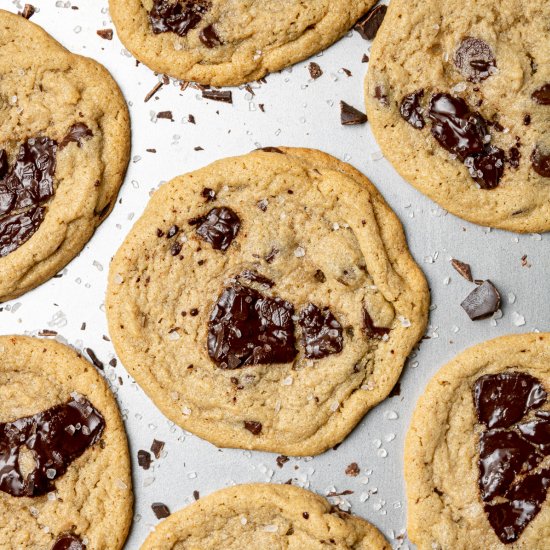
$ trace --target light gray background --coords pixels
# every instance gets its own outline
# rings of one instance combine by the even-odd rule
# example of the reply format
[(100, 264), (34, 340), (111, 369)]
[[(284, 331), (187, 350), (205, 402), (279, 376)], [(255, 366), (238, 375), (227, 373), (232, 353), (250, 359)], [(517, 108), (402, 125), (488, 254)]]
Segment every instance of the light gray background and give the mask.
[[(92, 57), (106, 65), (121, 87), (130, 106), (133, 128), (132, 158), (117, 206), (83, 251), (58, 277), (20, 298), (0, 306), (0, 333), (34, 334), (43, 329), (55, 330), (75, 348), (91, 347), (106, 365), (114, 353), (111, 343), (102, 338), (108, 333), (103, 305), (109, 261), (147, 203), (150, 193), (162, 182), (226, 156), (242, 154), (262, 145), (291, 145), (318, 148), (353, 164), (373, 181), (405, 224), (411, 251), (428, 278), (433, 296), (430, 325), (419, 352), (410, 359), (401, 380), (401, 396), (388, 399), (366, 417), (338, 449), (315, 458), (292, 459), (281, 469), (275, 465), (276, 454), (218, 449), (173, 425), (156, 408), (120, 365), (105, 370), (124, 415), (130, 441), (136, 501), (134, 524), (126, 548), (136, 550), (157, 521), (149, 505), (154, 502), (165, 502), (173, 512), (193, 501), (194, 489), (204, 495), (231, 484), (255, 481), (283, 482), (290, 479), (321, 494), (349, 489), (355, 493), (334, 501), (371, 521), (385, 533), (394, 548), (412, 548), (404, 536), (406, 510), (403, 480), (403, 440), (414, 404), (435, 371), (465, 347), (507, 333), (550, 330), (549, 314), (550, 244), (548, 235), (519, 235), (475, 226), (448, 214), (404, 182), (382, 156), (368, 126), (341, 127), (339, 101), (344, 100), (363, 110), (363, 79), (369, 65), (361, 63), (362, 55), (369, 52), (370, 44), (354, 32), (314, 59), (325, 73), (313, 82), (305, 62), (267, 78), (267, 84), (252, 84), (255, 96), (242, 89), (233, 89), (234, 105), (202, 100), (200, 92), (191, 88), (181, 93), (176, 82), (164, 87), (146, 104), (143, 99), (159, 79), (146, 67), (135, 62), (116, 37), (109, 42), (96, 35), (97, 29), (114, 28), (109, 17), (107, 0), (34, 0), (39, 11), (31, 18), (72, 51)], [(472, 323), (458, 304), (474, 287), (458, 275), (448, 263), (451, 256), (471, 263), (475, 278), (491, 278), (503, 295), (502, 318)], [(164, 455), (146, 472), (137, 466), (137, 450), (149, 448), (154, 437), (166, 442)], [(347, 477), (343, 471), (350, 462), (357, 462), (362, 470), (358, 478)], [(176, 121), (155, 120), (155, 112), (171, 110)], [(19, 2), (0, 0), (0, 7), (13, 11), (23, 8)], [(188, 114), (196, 116), (196, 126), (187, 122)], [(354, 76), (348, 77), (341, 68), (348, 68)], [(157, 154), (146, 153), (146, 148), (156, 148)], [(259, 103), (265, 104), (265, 113), (260, 112)]]

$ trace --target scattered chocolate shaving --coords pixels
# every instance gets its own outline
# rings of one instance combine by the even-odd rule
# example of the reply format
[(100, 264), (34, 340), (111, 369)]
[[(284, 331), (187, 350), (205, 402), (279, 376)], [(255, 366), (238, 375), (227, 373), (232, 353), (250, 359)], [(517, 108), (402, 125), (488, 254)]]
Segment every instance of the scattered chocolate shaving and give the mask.
[(362, 18), (358, 20), (354, 27), (355, 30), (366, 40), (373, 40), (375, 37), (383, 21), (387, 11), (387, 5), (380, 4), (368, 11)]
[(278, 467), (280, 468), (284, 467), (282, 466), (289, 461), (289, 459), (288, 457), (284, 455), (281, 455), (276, 458), (276, 462)]
[(471, 320), (478, 320), (486, 318), (495, 313), (500, 307), (501, 300), (499, 292), (490, 280), (486, 280), (469, 294), (461, 304), (461, 306), (467, 313)]
[(354, 491), (352, 490), (343, 490), (345, 491), (338, 492), (334, 491), (327, 494), (327, 498), (328, 497), (346, 496), (349, 495), (354, 494)]
[(99, 36), (103, 39), (108, 40), (112, 40), (113, 36), (113, 30), (111, 29), (101, 29), (96, 31), (98, 36)]
[(138, 458), (138, 465), (145, 470), (149, 469), (152, 461), (151, 459), (151, 455), (148, 451), (142, 450), (138, 450), (137, 456)]
[(366, 123), (368, 119), (366, 115), (354, 107), (350, 105), (343, 101), (340, 101), (341, 111), (341, 125), (358, 125)]
[(157, 502), (153, 503), (152, 503), (151, 507), (157, 519), (163, 519), (168, 517), (172, 514), (171, 513), (169, 509), (164, 503)]
[(202, 90), (202, 96), (203, 98), (221, 102), (229, 103), (232, 104), (233, 102), (232, 95), (232, 91), (228, 90)]
[(55, 336), (59, 333), (56, 331), (48, 329), (43, 329), (45, 330), (41, 330), (38, 334), (43, 337), (51, 336)]
[(23, 10), (20, 15), (26, 19), (30, 19), (34, 14), (36, 12), (36, 8), (33, 5), (29, 4), (25, 4)]
[(262, 425), (260, 422), (254, 421), (244, 421), (244, 427), (254, 435), (258, 435), (261, 433), (262, 429)]
[(97, 368), (102, 371), (104, 370), (104, 366), (103, 362), (99, 360), (94, 351), (90, 348), (86, 348), (85, 350), (93, 365)]
[(274, 263), (273, 262), (280, 251), (276, 248), (272, 248), (270, 252), (266, 255), (265, 260), (268, 264)]
[(352, 477), (356, 477), (360, 474), (360, 469), (357, 463), (353, 462), (347, 466), (345, 470), (345, 474)]
[(193, 492), (193, 496), (196, 502), (197, 501), (198, 501), (200, 497), (199, 491), (198, 490), (194, 490)]
[(459, 260), (453, 258), (451, 261), (451, 265), (462, 277), (471, 282), (473, 282), (473, 278), (470, 265)]
[(162, 441), (154, 439), (153, 441), (150, 449), (156, 459), (159, 459), (161, 455), (162, 450), (164, 449), (165, 443), (166, 442)]
[[(148, 93), (144, 98), (144, 102), (146, 103), (163, 87), (163, 83), (159, 81)], [(157, 118), (162, 118), (164, 117), (160, 117), (160, 112), (157, 116)], [(173, 118), (172, 117), (171, 113), (169, 118)]]
[(547, 83), (542, 86), (533, 92), (531, 98), (537, 103), (541, 105), (546, 105), (544, 106), (550, 105), (550, 83)]
[(173, 115), (172, 111), (162, 111), (157, 114), (157, 119), (166, 119), (171, 121), (174, 122)]
[(319, 65), (318, 64), (314, 62), (310, 62), (308, 66), (309, 71), (311, 78), (315, 80), (322, 76), (323, 72)]
[(240, 274), (237, 278), (242, 278), (248, 281), (257, 283), (264, 287), (268, 288), (272, 288), (275, 284), (272, 280), (264, 276), (253, 270), (245, 269)]

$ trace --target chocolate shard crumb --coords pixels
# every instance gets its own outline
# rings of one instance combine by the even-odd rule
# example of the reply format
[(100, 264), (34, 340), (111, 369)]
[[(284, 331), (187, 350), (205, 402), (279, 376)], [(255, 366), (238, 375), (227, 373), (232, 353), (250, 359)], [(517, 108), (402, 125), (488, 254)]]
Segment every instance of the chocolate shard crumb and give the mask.
[(172, 514), (171, 513), (169, 509), (164, 503), (156, 502), (151, 505), (151, 507), (157, 519), (163, 519), (168, 517)]
[(162, 450), (164, 449), (165, 443), (165, 442), (158, 440), (154, 439), (150, 448), (156, 459), (159, 459), (161, 455)]
[(289, 460), (288, 456), (283, 455), (279, 455), (276, 459), (277, 466), (280, 468), (282, 468), (284, 464), (288, 462)]
[(174, 122), (173, 114), (172, 111), (162, 111), (157, 114), (157, 119), (166, 119), (171, 121)]
[(461, 306), (467, 313), (471, 320), (478, 320), (486, 318), (490, 316), (497, 311), (500, 307), (501, 300), (499, 292), (490, 280), (486, 280), (479, 286), (471, 292), (461, 304)]
[(52, 330), (48, 329), (43, 329), (45, 330), (41, 330), (38, 334), (43, 337), (46, 336), (55, 336), (58, 334), (57, 331)]
[[(163, 83), (161, 82), (157, 82), (157, 83), (147, 94), (144, 99), (145, 104), (146, 103), (163, 87)], [(157, 116), (158, 119), (160, 114), (160, 112)], [(160, 117), (160, 118), (164, 118), (162, 117)]]
[(470, 265), (459, 260), (452, 258), (451, 263), (452, 267), (464, 278), (470, 282), (473, 282), (473, 278)]
[(244, 427), (254, 435), (258, 435), (261, 433), (262, 429), (262, 425), (260, 422), (254, 421), (244, 421)]
[(217, 46), (222, 45), (222, 41), (219, 36), (214, 26), (211, 24), (202, 29), (199, 35), (200, 40), (207, 48), (211, 49)]
[(246, 280), (251, 282), (255, 282), (266, 288), (271, 288), (275, 286), (275, 282), (253, 270), (245, 269), (240, 274), (237, 278), (242, 278)]
[(113, 36), (113, 30), (111, 29), (100, 29), (96, 31), (98, 36), (99, 36), (103, 39), (108, 40), (112, 40)]
[(85, 350), (87, 354), (94, 366), (100, 370), (104, 371), (104, 366), (103, 362), (99, 360), (94, 351), (90, 348), (86, 348)]
[(367, 54), (363, 54), (362, 59), (362, 63), (368, 63), (369, 61), (369, 56)]
[(317, 282), (322, 283), (326, 282), (326, 277), (323, 271), (319, 269), (314, 273), (314, 278)]
[(68, 132), (61, 142), (59, 144), (59, 149), (66, 147), (69, 143), (73, 142), (77, 144), (77, 147), (81, 148), (83, 144), (84, 139), (93, 137), (93, 132), (89, 129), (87, 125), (83, 123), (76, 123), (70, 127)]
[(232, 91), (228, 90), (202, 90), (202, 96), (203, 98), (221, 102), (229, 103), (232, 104), (233, 102), (232, 95)]
[(36, 8), (33, 5), (29, 4), (25, 4), (23, 10), (20, 15), (26, 19), (30, 19), (34, 14), (36, 12)]
[(353, 462), (347, 466), (345, 470), (345, 474), (352, 477), (356, 477), (360, 474), (360, 469), (357, 463)]
[(366, 115), (354, 107), (350, 105), (343, 101), (340, 102), (341, 110), (341, 125), (358, 125), (366, 123), (368, 119)]
[(256, 149), (258, 151), (268, 152), (273, 153), (284, 154), (284, 153), (280, 148), (272, 146), (268, 146), (264, 147)]
[(531, 98), (537, 103), (541, 105), (546, 105), (544, 106), (550, 105), (550, 83), (547, 83), (542, 86), (533, 92)]
[(376, 6), (367, 12), (362, 18), (358, 20), (354, 27), (355, 30), (366, 40), (373, 40), (375, 37), (383, 21), (387, 11), (387, 6), (382, 4)]
[(215, 200), (216, 198), (216, 193), (213, 189), (209, 188), (205, 188), (201, 191), (201, 195), (205, 200), (207, 202), (211, 202)]
[(310, 62), (308, 66), (309, 71), (311, 78), (315, 80), (322, 76), (323, 72), (319, 65), (318, 64), (314, 62)]
[(386, 327), (376, 327), (370, 315), (365, 307), (363, 307), (363, 328), (366, 335), (370, 338), (383, 339), (387, 335), (388, 335), (391, 329)]
[(138, 458), (138, 465), (145, 470), (149, 470), (151, 463), (151, 455), (148, 451), (142, 450), (138, 450), (137, 456)]
[(198, 490), (194, 490), (193, 493), (193, 497), (195, 500), (195, 501), (199, 500), (200, 496), (200, 494)]

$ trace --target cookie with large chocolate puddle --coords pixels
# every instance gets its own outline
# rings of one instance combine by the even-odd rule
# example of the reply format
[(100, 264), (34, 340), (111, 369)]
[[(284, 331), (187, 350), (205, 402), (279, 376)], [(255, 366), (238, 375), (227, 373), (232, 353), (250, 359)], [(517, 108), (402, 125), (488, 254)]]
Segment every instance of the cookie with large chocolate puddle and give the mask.
[(126, 437), (116, 402), (108, 387), (94, 367), (70, 348), (53, 341), (17, 336), (0, 336), (0, 547), (4, 549), (41, 548), (48, 550), (115, 550), (123, 547), (132, 517), (132, 497), (129, 458)]
[(499, 338), (466, 350), (447, 365), (432, 379), (416, 408), (406, 442), (405, 461), (408, 502), (408, 532), (411, 539), (420, 548), (527, 548), (534, 550), (545, 550), (548, 542), (547, 528), (550, 521), (550, 416), (550, 334), (527, 334)]
[(71, 260), (89, 240), (95, 229), (111, 210), (124, 175), (129, 156), (129, 118), (124, 100), (116, 84), (106, 70), (94, 61), (70, 53), (39, 27), (22, 17), (0, 10), (0, 95), (3, 99), (0, 129), (0, 301), (11, 299), (35, 287), (53, 276)]
[(550, 230), (550, 138), (547, 130), (550, 119), (550, 76), (546, 57), (548, 34), (546, 23), (550, 17), (550, 3), (541, 1), (520, 3), (516, 0), (428, 0), (393, 0), (374, 43), (365, 88), (368, 118), (383, 153), (404, 178), (451, 213), (478, 224), (521, 232), (540, 232)]
[[(152, 69), (184, 80), (219, 86), (234, 86), (262, 78), (268, 73), (278, 71), (323, 50), (339, 39), (358, 22), (357, 30), (367, 39), (372, 40), (375, 27), (383, 17), (385, 7), (368, 12), (377, 0), (307, 0), (249, 0), (245, 1), (223, 0), (109, 0), (110, 11), (120, 39), (137, 58)], [(368, 22), (362, 20), (363, 15), (368, 15)]]
[(341, 441), (369, 409), (386, 397), (398, 378), (407, 355), (424, 332), (429, 296), (424, 278), (408, 252), (401, 225), (369, 180), (349, 166), (319, 151), (272, 147), (240, 157), (222, 160), (193, 173), (176, 178), (159, 189), (117, 253), (110, 270), (107, 310), (112, 340), (124, 364), (157, 405), (174, 422), (217, 445), (269, 450), (292, 455), (317, 454)]

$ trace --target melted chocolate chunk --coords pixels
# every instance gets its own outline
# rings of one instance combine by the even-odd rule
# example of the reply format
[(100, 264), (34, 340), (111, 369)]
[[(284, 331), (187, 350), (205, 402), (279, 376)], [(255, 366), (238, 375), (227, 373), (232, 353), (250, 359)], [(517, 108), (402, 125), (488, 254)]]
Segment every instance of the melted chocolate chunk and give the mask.
[(468, 37), (462, 41), (455, 53), (454, 61), (455, 65), (467, 80), (477, 83), (488, 78), (491, 74), (491, 68), (496, 67), (495, 59), (491, 47), (485, 42), (479, 38)]
[(305, 349), (305, 356), (309, 359), (320, 359), (332, 354), (341, 352), (343, 348), (342, 326), (327, 307), (322, 310), (313, 304), (309, 303), (300, 313), (299, 322), (302, 332), (302, 342)]
[(293, 305), (279, 298), (270, 298), (251, 288), (236, 284), (225, 289), (215, 305), (209, 321), (207, 345), (210, 358), (222, 369), (235, 369), (250, 365), (282, 363), (292, 362), (296, 354), (293, 316), (295, 311)]
[(400, 106), (400, 113), (403, 119), (407, 121), (412, 126), (417, 129), (421, 129), (424, 128), (425, 124), (424, 118), (422, 114), (423, 110), (420, 104), (420, 101), (424, 94), (424, 90), (419, 90), (404, 97)]
[(357, 22), (353, 28), (366, 40), (373, 40), (375, 37), (382, 23), (387, 11), (387, 6), (382, 4), (374, 7), (361, 18)]
[(545, 178), (550, 178), (550, 154), (543, 153), (537, 146), (533, 151), (531, 157), (532, 166), (536, 173)]
[(499, 148), (489, 144), (490, 136), (487, 126), (487, 122), (477, 113), (472, 112), (463, 99), (454, 97), (448, 94), (440, 93), (432, 96), (430, 103), (428, 114), (433, 123), (431, 133), (442, 147), (464, 161), (473, 179), (479, 184), (482, 189), (492, 189), (498, 186), (503, 173), (505, 156), (503, 151)]
[(64, 534), (59, 536), (50, 550), (86, 550), (86, 546), (78, 536), (68, 533), (70, 534)]
[(272, 280), (264, 276), (253, 270), (246, 269), (241, 272), (239, 277), (252, 282), (255, 282), (267, 288), (271, 288), (276, 285)]
[(547, 466), (539, 470), (541, 462), (550, 451), (550, 411), (538, 411), (525, 422), (518, 424), (524, 417), (547, 402), (547, 394), (540, 381), (527, 373), (510, 372), (482, 376), (475, 383), (473, 393), (479, 422), (489, 428), (481, 433), (479, 440), (479, 488), (488, 520), (499, 539), (506, 544), (516, 541), (529, 523), (538, 513), (546, 498), (547, 491), (550, 486), (550, 470)]
[(211, 24), (206, 27), (200, 32), (199, 37), (200, 40), (206, 47), (211, 49), (222, 44), (222, 42), (213, 25)]
[(185, 36), (200, 23), (204, 14), (208, 11), (209, 5), (207, 2), (202, 2), (194, 0), (180, 1), (173, 2), (166, 0), (154, 0), (152, 9), (149, 13), (149, 18), (152, 30), (154, 34), (158, 34), (166, 32), (172, 32), (181, 37)]
[(533, 92), (532, 95), (532, 99), (537, 103), (541, 105), (550, 105), (550, 83), (547, 83)]
[[(24, 417), (9, 423), (0, 423), (0, 490), (16, 497), (24, 496), (31, 497), (44, 495), (55, 488), (54, 481), (63, 475), (72, 462), (99, 440), (105, 425), (103, 417), (84, 397), (73, 398), (66, 404), (58, 405), (29, 417)], [(32, 454), (35, 462), (34, 470), (24, 477), (20, 469), (19, 460), (21, 450), (25, 449)]]
[(196, 232), (202, 239), (212, 245), (215, 250), (226, 251), (238, 233), (240, 228), (240, 219), (234, 211), (226, 207), (221, 207), (210, 210), (207, 215), (190, 220), (188, 224), (197, 226)]
[(487, 280), (472, 291), (464, 300), (460, 305), (467, 313), (471, 320), (480, 320), (489, 317), (500, 308), (501, 299), (498, 291), (491, 281)]
[(69, 131), (62, 141), (60, 142), (59, 147), (60, 149), (65, 147), (71, 142), (75, 142), (79, 148), (82, 147), (82, 143), (85, 138), (89, 138), (93, 137), (93, 132), (89, 129), (87, 125), (83, 123), (77, 123), (70, 127)]
[(547, 395), (542, 385), (537, 379), (526, 373), (513, 372), (511, 373), (502, 373), (495, 375), (486, 375), (479, 378), (476, 382), (474, 389), (474, 398), (479, 422), (490, 428), (506, 428), (520, 421), (530, 410), (538, 408), (546, 401)]
[(391, 328), (381, 327), (376, 327), (370, 315), (365, 307), (363, 307), (363, 326), (365, 334), (370, 338), (382, 339), (386, 335), (390, 332)]
[(537, 451), (537, 447), (523, 439), (517, 432), (513, 431), (493, 429), (483, 432), (480, 436), (479, 450), (480, 456), (479, 467), (480, 471), (479, 484), (482, 500), (489, 501), (498, 496), (504, 496), (518, 474), (526, 473), (536, 467), (541, 462), (542, 457)]
[(16, 213), (0, 219), (0, 257), (4, 257), (22, 245), (37, 231), (44, 218), (45, 209), (39, 206), (21, 213)]

